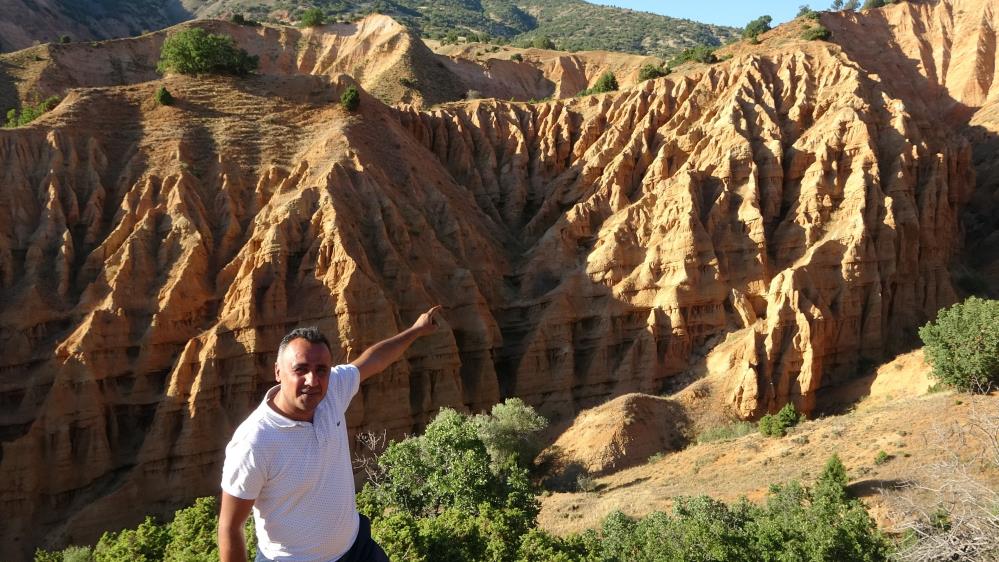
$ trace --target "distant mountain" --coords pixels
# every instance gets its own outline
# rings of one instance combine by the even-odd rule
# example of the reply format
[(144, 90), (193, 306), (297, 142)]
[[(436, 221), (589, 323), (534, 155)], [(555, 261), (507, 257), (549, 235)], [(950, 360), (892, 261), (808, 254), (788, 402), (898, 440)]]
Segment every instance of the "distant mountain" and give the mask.
[(125, 36), (162, 28), (192, 18), (224, 18), (236, 13), (261, 21), (296, 23), (305, 9), (318, 6), (333, 20), (350, 21), (373, 12), (389, 15), (427, 37), (444, 39), (471, 36), (527, 44), (535, 40), (550, 39), (559, 50), (605, 50), (664, 56), (697, 44), (718, 45), (738, 35), (738, 30), (631, 10), (591, 4), (580, 0), (530, 0), (523, 2), (508, 0), (319, 0), (312, 2), (275, 0), (6, 0), (11, 7), (0, 12), (0, 52), (20, 49), (38, 42), (57, 41), (63, 34), (74, 40), (91, 40)]

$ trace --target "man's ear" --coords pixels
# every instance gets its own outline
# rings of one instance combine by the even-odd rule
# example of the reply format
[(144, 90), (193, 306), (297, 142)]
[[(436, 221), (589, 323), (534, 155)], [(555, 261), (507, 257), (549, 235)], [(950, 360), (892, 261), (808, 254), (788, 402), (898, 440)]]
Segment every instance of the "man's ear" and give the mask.
[(274, 369), (275, 381), (281, 382), (280, 381), (280, 369), (277, 361), (274, 365)]

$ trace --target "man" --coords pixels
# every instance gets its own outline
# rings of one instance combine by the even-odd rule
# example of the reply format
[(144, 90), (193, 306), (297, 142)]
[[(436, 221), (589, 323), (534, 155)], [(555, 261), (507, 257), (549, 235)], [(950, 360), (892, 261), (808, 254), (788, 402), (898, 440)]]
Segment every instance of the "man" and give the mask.
[(270, 389), (262, 402), (237, 429), (227, 447), (222, 480), (222, 495), (218, 535), (221, 562), (247, 562), (243, 526), (252, 509), (258, 538), (257, 562), (270, 561), (323, 562), (388, 561), (386, 555), (370, 537), (370, 522), (357, 513), (345, 418), (349, 403), (361, 383), (396, 362), (415, 340), (436, 330), (435, 319), (440, 307), (436, 306), (420, 316), (410, 328), (393, 337), (375, 344), (350, 364), (331, 368), (332, 357), (328, 340), (315, 328), (298, 328), (287, 335), (280, 344), (274, 372), (278, 385)]

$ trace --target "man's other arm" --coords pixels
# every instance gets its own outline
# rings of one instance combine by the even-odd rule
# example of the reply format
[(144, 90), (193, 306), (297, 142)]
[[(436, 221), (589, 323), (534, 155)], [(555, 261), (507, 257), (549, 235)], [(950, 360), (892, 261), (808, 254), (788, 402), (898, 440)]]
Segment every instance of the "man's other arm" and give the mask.
[(244, 526), (253, 506), (255, 500), (242, 499), (231, 495), (223, 491), (219, 517), (218, 536), (220, 562), (247, 562), (247, 556), (244, 532)]
[(366, 350), (355, 360), (351, 363), (359, 370), (361, 382), (382, 371), (399, 359), (415, 340), (423, 336), (434, 332), (437, 328), (434, 319), (438, 314), (441, 307), (439, 305), (432, 308), (417, 319), (411, 327), (392, 337), (377, 343)]

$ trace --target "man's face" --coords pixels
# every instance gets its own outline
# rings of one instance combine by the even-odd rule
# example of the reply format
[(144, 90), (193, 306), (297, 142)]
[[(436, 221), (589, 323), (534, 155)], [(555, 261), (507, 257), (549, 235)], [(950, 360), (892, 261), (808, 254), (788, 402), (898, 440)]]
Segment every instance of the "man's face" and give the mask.
[(280, 385), (280, 389), (274, 399), (276, 405), (281, 412), (294, 419), (306, 421), (312, 419), (314, 411), (325, 395), (328, 385), (332, 358), (329, 350), (323, 343), (310, 343), (307, 339), (300, 338), (291, 340), (275, 364), (275, 376)]

